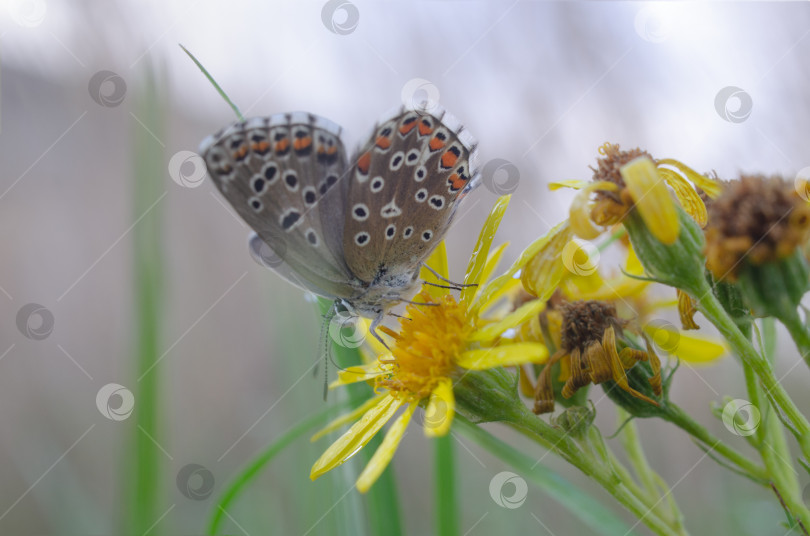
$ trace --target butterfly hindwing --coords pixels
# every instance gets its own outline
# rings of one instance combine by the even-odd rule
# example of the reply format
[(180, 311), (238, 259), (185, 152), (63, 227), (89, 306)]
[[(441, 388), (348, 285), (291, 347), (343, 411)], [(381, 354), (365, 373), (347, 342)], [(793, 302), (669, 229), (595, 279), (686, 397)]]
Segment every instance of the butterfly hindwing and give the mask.
[(349, 174), (348, 203), (346, 207), (343, 246), (347, 266), (360, 281), (372, 282), (385, 275), (414, 272), (444, 236), (460, 201), (477, 183), (475, 141), (457, 120), (442, 110), (429, 114), (421, 112), (400, 110), (394, 117), (378, 123), (370, 139), (359, 150)]
[(253, 228), (264, 243), (268, 245), (292, 275), (295, 271), (312, 284), (298, 284), (327, 296), (344, 297), (351, 295), (353, 278), (344, 260), (341, 240), (344, 222), (343, 212), (349, 184), (344, 177), (348, 167), (339, 127), (328, 120), (307, 113), (292, 113), (252, 119), (236, 123), (202, 142), (200, 150), (216, 186), (241, 217)]

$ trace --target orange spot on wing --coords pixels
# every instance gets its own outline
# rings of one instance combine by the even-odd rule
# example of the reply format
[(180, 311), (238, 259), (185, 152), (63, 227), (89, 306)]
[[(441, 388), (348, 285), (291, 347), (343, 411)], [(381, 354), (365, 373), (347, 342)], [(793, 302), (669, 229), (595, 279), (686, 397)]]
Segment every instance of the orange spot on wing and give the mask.
[(265, 140), (252, 144), (252, 150), (253, 150), (257, 152), (263, 152), (269, 150), (270, 144)]
[(453, 173), (448, 180), (450, 182), (452, 189), (459, 190), (463, 188), (466, 182), (466, 179), (462, 178), (457, 173)]
[(458, 155), (449, 150), (442, 155), (441, 160), (442, 167), (449, 168), (454, 166), (458, 159)]
[(411, 121), (413, 122), (403, 124), (399, 129), (399, 131), (402, 135), (406, 135), (411, 132), (416, 125), (416, 121)]
[(383, 136), (379, 136), (376, 141), (375, 145), (380, 148), (382, 149), (386, 149), (390, 147), (391, 143), (390, 139), (387, 137)]
[(278, 152), (283, 152), (287, 150), (289, 146), (289, 141), (286, 137), (276, 143), (275, 146), (275, 151)]
[(233, 156), (233, 158), (237, 160), (245, 157), (246, 154), (249, 148), (245, 145), (241, 145), (238, 149), (234, 151)]
[(299, 151), (305, 149), (311, 145), (312, 141), (312, 137), (306, 137), (302, 138), (298, 138), (294, 140), (293, 145), (294, 150)]
[(433, 132), (433, 128), (432, 128), (427, 124), (423, 121), (422, 120), (419, 124), (419, 128), (418, 128), (420, 135), (425, 135), (429, 134)]
[(429, 147), (431, 151), (435, 151), (440, 149), (445, 146), (445, 142), (438, 138), (438, 137), (434, 137), (430, 140), (429, 145)]
[(360, 156), (357, 162), (357, 167), (359, 171), (363, 174), (367, 174), (369, 170), (370, 166), (371, 156), (370, 152), (366, 152)]

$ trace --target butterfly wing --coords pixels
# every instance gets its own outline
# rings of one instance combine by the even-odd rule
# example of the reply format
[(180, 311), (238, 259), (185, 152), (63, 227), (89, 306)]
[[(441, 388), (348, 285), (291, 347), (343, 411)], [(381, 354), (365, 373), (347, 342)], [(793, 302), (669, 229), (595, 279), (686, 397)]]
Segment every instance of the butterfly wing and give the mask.
[(361, 280), (372, 283), (384, 276), (413, 273), (445, 235), (461, 199), (478, 184), (476, 142), (459, 121), (443, 110), (430, 114), (401, 110), (391, 118), (378, 123), (370, 139), (359, 151), (349, 175), (348, 197), (350, 201), (346, 208), (343, 247), (348, 268)]
[[(344, 223), (343, 211), (348, 189), (346, 154), (340, 136), (340, 127), (326, 119), (304, 113), (292, 113), (252, 119), (236, 123), (202, 142), (200, 149), (211, 177), (221, 193), (282, 263), (265, 263), (296, 284), (326, 297), (345, 297), (353, 293), (352, 276), (344, 260), (342, 236)], [(268, 258), (267, 251), (251, 241), (251, 251), (260, 258)]]

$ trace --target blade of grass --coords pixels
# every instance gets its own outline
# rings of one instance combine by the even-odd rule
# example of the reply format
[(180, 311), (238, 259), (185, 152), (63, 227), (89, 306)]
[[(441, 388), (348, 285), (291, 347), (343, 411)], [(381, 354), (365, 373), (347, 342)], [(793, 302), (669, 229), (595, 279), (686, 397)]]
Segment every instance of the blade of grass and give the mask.
[(459, 534), (459, 514), (456, 490), (455, 462), (456, 462), (452, 435), (448, 435), (434, 439), (435, 465), (435, 498), (437, 522), (437, 535), (442, 536), (455, 536)]
[(232, 109), (238, 118), (240, 120), (244, 121), (244, 117), (236, 105), (231, 100), (224, 91), (214, 79), (207, 70), (197, 59), (192, 53), (181, 44), (178, 44), (183, 51), (187, 54), (217, 91), (220, 95)]
[(596, 499), (582, 491), (558, 473), (540, 464), (536, 464), (536, 460), (497, 438), (479, 426), (473, 424), (465, 418), (457, 414), (454, 418), (454, 426), (467, 437), (474, 441), (494, 455), (514, 467), (521, 475), (529, 480), (568, 510), (597, 534), (609, 536), (627, 536), (634, 533), (628, 525)]
[[(134, 287), (136, 346), (135, 351), (136, 377), (140, 379), (133, 390), (136, 403), (129, 456), (125, 457), (127, 477), (121, 480), (128, 487), (124, 492), (129, 498), (123, 521), (126, 534), (143, 534), (152, 528), (165, 508), (162, 490), (162, 455), (155, 443), (160, 444), (162, 436), (159, 393), (162, 368), (156, 365), (159, 358), (159, 350), (164, 262), (161, 247), (162, 228), (160, 206), (153, 206), (164, 192), (165, 155), (159, 141), (165, 132), (163, 95), (154, 68), (150, 63), (143, 74), (144, 86), (136, 104), (136, 112), (139, 122), (133, 121), (134, 157), (134, 217), (143, 219), (133, 228), (134, 244)], [(140, 123), (148, 126), (148, 132)]]
[[(366, 510), (372, 534), (384, 534), (392, 536), (400, 536), (402, 532), (402, 525), (396, 481), (392, 465), (389, 465), (369, 491), (365, 494)], [(362, 364), (363, 360), (358, 349), (345, 347), (333, 343), (333, 355), (335, 365), (342, 368)], [(363, 382), (340, 387), (348, 391), (351, 407), (357, 407), (374, 394), (370, 386)], [(382, 441), (381, 434), (378, 434), (364, 447), (357, 457), (365, 463), (369, 461), (371, 457)], [(322, 299), (318, 303), (322, 315), (326, 315), (333, 303)]]
[(215, 506), (208, 525), (207, 534), (211, 536), (216, 535), (227, 511), (232, 504), (247, 487), (275, 457), (287, 447), (316, 428), (326, 423), (333, 414), (349, 406), (348, 401), (344, 403), (327, 407), (319, 412), (301, 421), (282, 435), (251, 461), (237, 475), (225, 489)]

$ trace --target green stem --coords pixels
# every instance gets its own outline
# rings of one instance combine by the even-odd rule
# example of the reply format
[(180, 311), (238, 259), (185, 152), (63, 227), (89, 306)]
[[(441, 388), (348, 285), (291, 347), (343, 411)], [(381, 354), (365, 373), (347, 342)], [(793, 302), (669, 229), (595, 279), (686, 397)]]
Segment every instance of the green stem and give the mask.
[(472, 423), (460, 414), (454, 417), (454, 428), (486, 450), (506, 463), (528, 480), (547, 493), (550, 499), (557, 502), (597, 534), (616, 536), (627, 536), (633, 533), (633, 529), (629, 526), (600, 501), (583, 492), (559, 474), (537, 461), (535, 456), (529, 456), (519, 451), (513, 446), (501, 440), (483, 428)]
[[(656, 480), (653, 475), (653, 471), (649, 464), (640, 442), (637, 429), (634, 422), (630, 421), (623, 428), (621, 435), (621, 439), (630, 463), (634, 468), (642, 484), (648, 493), (653, 496), (658, 496), (659, 493), (656, 487)], [(617, 413), (620, 423), (625, 421), (629, 416), (623, 409), (617, 407)]]
[(750, 367), (756, 374), (765, 390), (765, 394), (786, 417), (806, 459), (810, 460), (810, 424), (804, 416), (795, 405), (776, 377), (769, 362), (758, 353), (747, 338), (743, 335), (706, 284), (707, 291), (699, 295), (698, 305), (703, 314), (709, 319), (727, 340), (735, 354), (740, 357), (744, 364)]
[(433, 440), (435, 451), (435, 496), (437, 527), (437, 534), (441, 536), (454, 536), (459, 534), (459, 516), (458, 503), (456, 495), (456, 489), (454, 439), (450, 434)]
[(762, 484), (766, 484), (769, 480), (767, 471), (762, 467), (726, 444), (712, 434), (703, 426), (697, 422), (677, 405), (670, 403), (668, 408), (667, 419), (704, 445), (712, 452), (725, 458), (752, 479)]
[(226, 488), (212, 513), (207, 532), (211, 536), (216, 534), (230, 506), (245, 489), (278, 454), (291, 444), (315, 428), (325, 424), (332, 415), (339, 410), (349, 406), (347, 402), (339, 405), (333, 405), (301, 421), (278, 438), (248, 464), (232, 481)]
[(806, 364), (810, 367), (810, 334), (801, 319), (796, 309), (790, 309), (789, 313), (783, 314), (780, 320), (788, 330)]
[(660, 517), (658, 513), (648, 507), (643, 500), (633, 494), (630, 490), (607, 465), (601, 464), (592, 456), (587, 455), (561, 430), (550, 426), (523, 406), (523, 410), (517, 419), (509, 423), (514, 428), (523, 434), (560, 455), (585, 474), (595, 480), (622, 505), (629, 510), (655, 534), (672, 536), (685, 534), (681, 527), (673, 527)]

